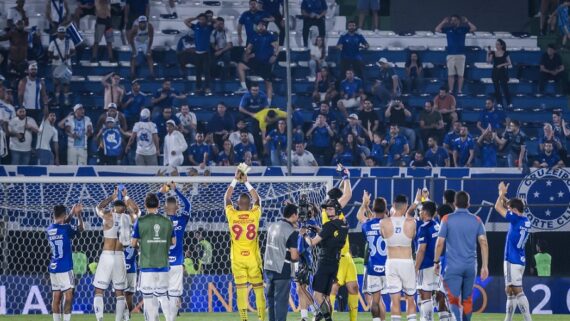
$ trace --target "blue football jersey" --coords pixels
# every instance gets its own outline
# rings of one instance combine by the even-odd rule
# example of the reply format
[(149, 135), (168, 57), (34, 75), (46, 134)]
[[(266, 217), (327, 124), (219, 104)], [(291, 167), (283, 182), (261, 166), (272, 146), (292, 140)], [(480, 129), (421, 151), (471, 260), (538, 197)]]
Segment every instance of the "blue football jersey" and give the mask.
[(434, 266), (434, 262), (435, 248), (439, 232), (439, 224), (435, 220), (431, 220), (420, 225), (417, 236), (418, 243), (418, 247), (423, 244), (426, 244), (426, 248), (423, 260), (420, 266), (420, 269), (425, 269)]
[(504, 260), (513, 264), (524, 265), (526, 260), (525, 253), (525, 245), (529, 236), (529, 232), (531, 224), (526, 216), (520, 216), (507, 210), (506, 219), (510, 224), (505, 245), (505, 253)]
[(66, 224), (56, 224), (54, 223), (49, 226), (46, 231), (49, 244), (51, 248), (51, 256), (49, 268), (49, 273), (64, 273), (73, 270), (72, 249), (72, 240), (77, 232), (77, 226), (68, 223)]
[(137, 267), (136, 263), (138, 258), (138, 252), (137, 248), (133, 248), (133, 247), (129, 245), (129, 246), (124, 248), (125, 261), (126, 271), (128, 273), (136, 273), (137, 271)]
[(362, 231), (368, 243), (368, 253), (367, 274), (370, 275), (381, 276), (385, 275), (385, 265), (387, 257), (387, 245), (384, 239), (382, 238), (380, 230), (380, 223), (381, 219), (377, 218), (373, 218), (362, 224)]
[(169, 216), (173, 224), (174, 232), (176, 239), (176, 245), (170, 247), (169, 256), (169, 262), (171, 266), (178, 265), (182, 265), (184, 261), (184, 250), (183, 252), (185, 230), (190, 217), (191, 205), (188, 199), (177, 189), (175, 191), (179, 199), (183, 204), (183, 208), (177, 214)]

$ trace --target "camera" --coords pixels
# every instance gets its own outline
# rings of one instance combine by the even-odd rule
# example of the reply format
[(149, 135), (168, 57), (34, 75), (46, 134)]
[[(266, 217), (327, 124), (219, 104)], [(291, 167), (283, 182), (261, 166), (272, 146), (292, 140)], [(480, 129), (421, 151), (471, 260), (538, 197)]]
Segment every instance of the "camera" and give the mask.
[(303, 222), (307, 221), (310, 217), (310, 212), (309, 214), (310, 209), (310, 205), (308, 199), (308, 195), (306, 194), (301, 194), (299, 199), (298, 208), (299, 221)]
[(22, 133), (21, 136), (18, 137), (18, 141), (21, 143), (24, 143), (26, 141), (25, 134), (26, 133)]

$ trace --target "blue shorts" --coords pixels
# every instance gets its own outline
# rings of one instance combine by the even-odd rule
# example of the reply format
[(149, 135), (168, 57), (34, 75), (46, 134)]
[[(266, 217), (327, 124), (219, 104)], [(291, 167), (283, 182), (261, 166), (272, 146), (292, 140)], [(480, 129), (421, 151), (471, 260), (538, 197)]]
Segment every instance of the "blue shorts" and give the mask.
[(357, 3), (357, 10), (361, 11), (365, 11), (370, 10), (376, 11), (380, 10), (380, 0), (358, 0)]

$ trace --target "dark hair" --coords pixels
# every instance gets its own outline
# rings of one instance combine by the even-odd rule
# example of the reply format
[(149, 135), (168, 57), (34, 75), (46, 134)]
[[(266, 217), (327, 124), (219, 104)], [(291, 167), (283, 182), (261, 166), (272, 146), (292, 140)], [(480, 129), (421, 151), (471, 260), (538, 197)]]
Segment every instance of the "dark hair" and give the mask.
[(464, 191), (460, 191), (455, 194), (455, 198), (454, 203), (457, 208), (465, 209), (468, 208), (469, 204), (469, 201), (470, 197), (468, 193)]
[(417, 51), (410, 51), (407, 58), (405, 65), (407, 67), (411, 65), (411, 59), (413, 54), (416, 54), (417, 56), (417, 63), (420, 68), (422, 65), (421, 57)]
[(200, 13), (197, 17), (198, 19), (202, 18), (207, 19), (207, 18), (206, 14), (202, 13)]
[(433, 107), (434, 104), (433, 101), (429, 100), (427, 100), (424, 102), (429, 104), (429, 105)]
[(290, 218), (292, 215), (297, 214), (298, 214), (298, 208), (296, 205), (292, 204), (287, 204), (284, 209), (283, 213), (283, 217), (286, 218)]
[(441, 91), (442, 90), (446, 92), (448, 91), (448, 87), (444, 85), (440, 87), (439, 90)]
[(212, 14), (213, 16), (213, 11), (211, 10), (206, 10), (204, 13), (204, 15)]
[(278, 114), (273, 110), (269, 110), (266, 116), (267, 117), (268, 117), (272, 118), (276, 116)]
[(424, 154), (421, 150), (417, 150), (416, 149), (415, 154), (419, 154), (423, 156)]
[(498, 41), (503, 51), (506, 51), (507, 47), (505, 41), (501, 39), (497, 39), (497, 43)]
[(215, 19), (219, 22), (225, 22), (225, 19), (222, 17), (218, 17)]
[(525, 209), (525, 205), (522, 199), (518, 198), (512, 198), (507, 203), (509, 207), (516, 210), (520, 213), (523, 213)]
[(451, 18), (456, 18), (460, 20), (461, 20), (461, 16), (458, 14), (453, 14), (452, 13)]
[(356, 21), (354, 20), (349, 20), (347, 23), (347, 25), (353, 23), (351, 24), (356, 24)]
[(240, 135), (244, 133), (247, 134), (249, 134), (249, 131), (246, 129), (241, 129), (240, 131)]
[(339, 188), (333, 188), (327, 192), (327, 194), (330, 199), (334, 199), (337, 200), (342, 197), (343, 193)]
[(177, 203), (177, 198), (173, 196), (169, 196), (168, 198), (167, 196), (166, 203), (169, 204), (177, 204), (178, 202)]
[(259, 83), (255, 82), (255, 83), (250, 84), (250, 89), (254, 87), (260, 88), (259, 87)]
[(547, 47), (551, 49), (556, 50), (557, 48), (556, 49), (556, 44), (552, 43), (549, 43)]
[(404, 194), (400, 194), (395, 197), (394, 202), (396, 204), (398, 203), (403, 204), (407, 204), (408, 202), (407, 196), (403, 195)]
[(159, 201), (158, 196), (154, 193), (148, 193), (145, 198), (145, 207), (151, 209), (155, 209), (159, 207)]
[(368, 156), (367, 155), (366, 160), (371, 160), (375, 163), (373, 164), (376, 164), (376, 159), (375, 161), (374, 157), (370, 156)]
[(378, 213), (385, 213), (387, 209), (387, 200), (382, 197), (378, 197), (374, 200), (373, 207), (373, 212)]
[(439, 141), (439, 139), (438, 138), (434, 136), (430, 136), (429, 139), (431, 139), (435, 141), (436, 142), (436, 146)]
[(60, 218), (66, 215), (67, 213), (67, 211), (65, 205), (59, 204), (61, 205), (55, 205), (53, 209), (54, 213), (54, 217), (56, 218)]
[(126, 207), (126, 203), (122, 200), (117, 200), (113, 203), (113, 207)]
[(245, 193), (241, 193), (239, 197), (240, 199), (245, 198), (246, 198), (251, 201), (251, 198), (249, 194), (244, 192)]
[(453, 204), (455, 200), (455, 197), (456, 193), (454, 190), (448, 189), (444, 191), (444, 199), (445, 203), (448, 203)]
[(540, 252), (546, 252), (548, 246), (547, 242), (543, 239), (539, 239), (536, 244), (540, 249), (539, 253)]
[(517, 120), (511, 120), (511, 123), (517, 127), (518, 128), (520, 128), (520, 122)]
[(436, 205), (434, 202), (430, 201), (426, 201), (422, 202), (422, 210), (424, 210), (428, 213), (430, 217), (433, 217), (435, 215), (436, 209)]
[(495, 102), (495, 98), (492, 96), (488, 96), (487, 95), (486, 100), (489, 100), (493, 102), (494, 103)]

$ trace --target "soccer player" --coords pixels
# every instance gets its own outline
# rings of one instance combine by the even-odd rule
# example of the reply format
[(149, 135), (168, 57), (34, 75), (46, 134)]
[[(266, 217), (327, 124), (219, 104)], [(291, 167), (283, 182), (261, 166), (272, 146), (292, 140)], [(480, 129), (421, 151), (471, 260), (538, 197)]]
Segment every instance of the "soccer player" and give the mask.
[[(172, 222), (176, 237), (176, 245), (170, 248), (169, 257), (170, 268), (169, 273), (169, 280), (168, 295), (170, 306), (170, 313), (173, 321), (178, 313), (178, 309), (183, 290), (183, 282), (184, 268), (183, 270), (184, 254), (183, 248), (184, 242), (184, 235), (187, 224), (190, 217), (191, 205), (189, 201), (177, 187), (175, 182), (163, 185), (158, 195), (160, 200), (161, 194), (172, 191), (176, 194), (177, 198), (173, 196), (167, 196), (165, 204), (165, 212)], [(183, 204), (182, 210), (179, 209), (178, 200)]]
[(145, 199), (145, 206), (146, 214), (138, 219), (133, 228), (131, 244), (135, 248), (139, 247), (139, 258), (140, 280), (139, 289), (143, 296), (145, 320), (159, 320), (159, 308), (157, 303), (160, 303), (166, 321), (170, 321), (174, 318), (170, 315), (169, 302), (167, 295), (169, 284), (169, 248), (176, 245), (176, 237), (172, 221), (166, 217), (158, 214), (159, 206), (159, 200), (157, 194), (149, 193)]
[(125, 295), (126, 302), (127, 308), (124, 314), (124, 320), (129, 321), (131, 313), (134, 308), (133, 301), (133, 297), (137, 287), (137, 270), (138, 250), (130, 245), (124, 248), (125, 266), (127, 275), (126, 279), (127, 281), (127, 285), (124, 291)]
[[(336, 280), (331, 290), (331, 306), (333, 309), (338, 291), (341, 286), (346, 285), (348, 295), (349, 317), (350, 321), (356, 321), (358, 312), (359, 285), (358, 285), (356, 268), (350, 252), (350, 246), (348, 236), (342, 249), (338, 272)], [(331, 189), (328, 193), (328, 197), (338, 201), (341, 211), (348, 203), (352, 196), (352, 190), (349, 178), (350, 178), (350, 174), (349, 170), (341, 166), (337, 169), (342, 173), (342, 178), (343, 192), (338, 188)], [(322, 223), (324, 224), (330, 220), (324, 209), (322, 212)], [(339, 215), (339, 219), (345, 219), (345, 215), (341, 212)]]
[[(61, 301), (63, 296), (63, 321), (70, 321), (73, 298), (74, 280), (72, 254), (72, 238), (85, 229), (81, 215), (82, 209), (82, 204), (75, 204), (71, 211), (71, 215), (67, 215), (66, 208), (64, 205), (55, 205), (53, 216), (54, 221), (46, 230), (47, 237), (51, 248), (51, 256), (49, 268), (50, 278), (52, 290), (52, 307), (53, 321), (62, 321)], [(72, 216), (75, 216), (78, 224), (71, 223)]]
[[(231, 262), (232, 272), (237, 291), (237, 304), (241, 320), (248, 321), (247, 311), (248, 307), (248, 294), (247, 283), (251, 284), (255, 294), (258, 317), (261, 321), (265, 321), (265, 311), (266, 307), (262, 271), (262, 262), (260, 254), (258, 238), (259, 222), (261, 216), (260, 197), (257, 192), (247, 180), (247, 175), (237, 169), (235, 176), (227, 190), (224, 197), (225, 203), (225, 212), (229, 226), (231, 238)], [(239, 196), (237, 210), (232, 203), (232, 195), (235, 187), (239, 181), (243, 181), (249, 193), (243, 193)]]
[(393, 214), (388, 218), (384, 219), (380, 222), (381, 234), (387, 245), (386, 276), (387, 285), (391, 300), (391, 321), (397, 321), (401, 320), (401, 310), (400, 306), (401, 292), (403, 291), (406, 296), (407, 306), (407, 320), (416, 320), (416, 306), (414, 301), (414, 297), (416, 292), (416, 277), (413, 258), (412, 260), (412, 243), (416, 234), (416, 223), (414, 218), (406, 215), (408, 207), (407, 197), (404, 195), (397, 195), (394, 200)]
[(384, 321), (386, 317), (386, 308), (382, 299), (382, 295), (388, 293), (386, 285), (385, 266), (387, 255), (387, 245), (380, 232), (380, 224), (381, 220), (387, 217), (387, 203), (385, 199), (381, 197), (375, 199), (371, 213), (369, 206), (370, 202), (370, 194), (366, 191), (364, 191), (362, 204), (357, 215), (359, 221), (362, 225), (362, 231), (368, 243), (368, 261), (365, 272), (363, 291), (371, 295), (372, 299), (370, 307), (373, 321)]
[[(104, 239), (103, 250), (100, 256), (93, 282), (95, 289), (94, 303), (93, 304), (97, 321), (103, 321), (104, 306), (103, 297), (105, 291), (109, 286), (112, 281), (116, 297), (115, 321), (121, 321), (127, 307), (124, 292), (127, 286), (127, 275), (125, 263), (125, 258), (123, 250), (123, 245), (127, 245), (130, 240), (130, 229), (132, 222), (134, 222), (140, 213), (139, 209), (135, 202), (127, 196), (127, 192), (126, 188), (116, 186), (113, 194), (97, 204), (96, 213), (103, 221), (103, 235)], [(110, 210), (105, 208), (113, 201), (113, 208)], [(122, 200), (117, 198), (121, 192)]]
[[(420, 301), (419, 305), (420, 315), (420, 319), (426, 321), (433, 321), (433, 306), (432, 295), (438, 288), (438, 277), (434, 271), (434, 256), (435, 246), (439, 230), (439, 224), (433, 219), (436, 212), (436, 206), (434, 202), (428, 201), (424, 201), (421, 205), (420, 215), (421, 221), (417, 236), (418, 244), (416, 255), (415, 269), (417, 277), (417, 288), (420, 293)], [(446, 319), (440, 315), (440, 320), (448, 320), (448, 314)]]
[(525, 245), (529, 235), (529, 231), (531, 226), (530, 222), (524, 213), (524, 202), (519, 198), (513, 198), (509, 200), (506, 196), (509, 184), (500, 181), (498, 188), (498, 197), (495, 206), (495, 210), (510, 223), (505, 245), (504, 262), (505, 289), (507, 297), (506, 312), (505, 321), (511, 321), (517, 305), (525, 321), (531, 321), (528, 298), (525, 295), (522, 286), (522, 280), (524, 272), (526, 259), (525, 252)]

